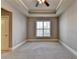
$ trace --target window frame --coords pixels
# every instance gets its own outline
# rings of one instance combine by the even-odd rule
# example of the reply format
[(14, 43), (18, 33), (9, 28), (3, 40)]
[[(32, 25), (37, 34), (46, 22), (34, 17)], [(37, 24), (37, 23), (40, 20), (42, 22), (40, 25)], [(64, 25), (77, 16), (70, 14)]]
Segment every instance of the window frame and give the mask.
[[(52, 24), (50, 20), (37, 20), (35, 23), (35, 34), (36, 38), (51, 38), (52, 32), (51, 24), (52, 26)], [(50, 36), (41, 36), (37, 36), (36, 32), (37, 34), (36, 30), (37, 32), (36, 23), (42, 21), (43, 23), (47, 21), (50, 22), (50, 29), (49, 27), (50, 31)], [(44, 30), (47, 30), (45, 29), (47, 28), (44, 29), (44, 23), (43, 26), (43, 35), (44, 35)]]

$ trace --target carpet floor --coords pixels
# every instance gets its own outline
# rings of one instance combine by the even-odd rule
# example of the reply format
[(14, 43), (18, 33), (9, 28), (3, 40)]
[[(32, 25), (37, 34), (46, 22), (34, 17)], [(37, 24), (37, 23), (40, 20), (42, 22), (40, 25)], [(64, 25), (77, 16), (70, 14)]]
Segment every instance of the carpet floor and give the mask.
[(74, 55), (63, 46), (59, 43), (53, 42), (55, 43), (51, 42), (30, 42), (26, 43), (23, 45), (19, 47), (13, 51), (8, 52), (4, 53), (1, 54), (1, 59), (77, 59)]

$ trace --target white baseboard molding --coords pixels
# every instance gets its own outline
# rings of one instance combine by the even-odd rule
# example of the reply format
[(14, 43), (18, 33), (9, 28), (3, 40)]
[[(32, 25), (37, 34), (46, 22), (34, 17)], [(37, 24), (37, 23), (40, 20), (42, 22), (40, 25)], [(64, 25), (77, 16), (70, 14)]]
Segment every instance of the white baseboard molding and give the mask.
[(57, 42), (59, 40), (57, 39), (28, 39), (29, 42)]
[(71, 52), (76, 56), (77, 56), (77, 52), (70, 47), (62, 41), (60, 39), (59, 42)]
[(11, 50), (14, 50), (25, 43), (26, 43), (27, 40), (25, 40), (15, 46), (11, 48), (13, 49)]

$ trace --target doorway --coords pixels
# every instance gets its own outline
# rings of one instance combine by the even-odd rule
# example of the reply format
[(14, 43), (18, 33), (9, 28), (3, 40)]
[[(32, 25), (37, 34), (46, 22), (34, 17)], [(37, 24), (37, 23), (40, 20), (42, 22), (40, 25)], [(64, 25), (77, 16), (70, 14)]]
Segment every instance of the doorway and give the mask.
[(2, 8), (1, 9), (1, 51), (9, 51), (12, 46), (12, 12), (6, 10)]

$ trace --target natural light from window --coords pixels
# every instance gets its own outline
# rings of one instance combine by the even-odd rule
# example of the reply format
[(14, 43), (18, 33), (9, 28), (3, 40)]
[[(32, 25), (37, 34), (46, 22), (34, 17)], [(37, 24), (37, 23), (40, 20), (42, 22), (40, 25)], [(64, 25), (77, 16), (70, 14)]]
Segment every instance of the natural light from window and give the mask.
[(50, 21), (37, 21), (36, 24), (36, 36), (39, 37), (50, 37)]

